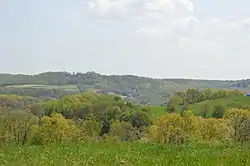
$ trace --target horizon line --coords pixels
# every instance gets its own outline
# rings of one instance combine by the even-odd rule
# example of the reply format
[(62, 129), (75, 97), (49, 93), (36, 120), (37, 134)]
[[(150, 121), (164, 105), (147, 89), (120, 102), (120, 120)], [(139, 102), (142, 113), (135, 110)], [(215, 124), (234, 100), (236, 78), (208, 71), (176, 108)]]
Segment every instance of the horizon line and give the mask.
[(34, 76), (43, 74), (48, 73), (68, 73), (72, 75), (75, 74), (79, 73), (82, 74), (91, 73), (91, 72), (104, 76), (131, 76), (145, 78), (155, 79), (162, 80), (191, 80), (208, 81), (233, 81), (246, 80), (249, 78), (235, 79), (219, 79), (213, 78), (215, 79), (207, 78), (200, 78), (194, 77), (190, 78), (184, 77), (158, 77), (148, 76), (136, 74), (117, 74), (105, 73), (97, 72), (92, 70), (85, 72), (72, 72), (64, 70), (50, 71), (48, 69), (48, 71), (33, 73), (20, 73), (12, 72), (6, 73), (8, 72), (0, 73), (2, 75), (14, 75), (12, 76), (19, 75)]

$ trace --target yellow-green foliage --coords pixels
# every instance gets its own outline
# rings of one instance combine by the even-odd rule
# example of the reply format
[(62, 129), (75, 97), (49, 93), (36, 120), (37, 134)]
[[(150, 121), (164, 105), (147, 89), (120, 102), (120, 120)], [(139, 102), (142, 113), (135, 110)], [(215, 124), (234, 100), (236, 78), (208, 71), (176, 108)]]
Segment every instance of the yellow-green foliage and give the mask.
[(189, 111), (188, 111), (183, 114), (183, 117), (178, 114), (169, 114), (166, 116), (161, 117), (157, 119), (156, 123), (150, 129), (150, 134), (153, 139), (155, 139), (155, 138), (161, 142), (167, 143), (171, 143), (173, 142), (178, 143), (182, 143), (189, 140), (196, 139), (199, 135), (199, 127), (197, 118)]
[(212, 119), (214, 118), (206, 119), (194, 116), (191, 111), (185, 111), (182, 116), (178, 114), (169, 114), (166, 116), (158, 118), (156, 122), (150, 129), (150, 138), (166, 143), (183, 143), (186, 141), (202, 140), (207, 141), (229, 141), (231, 137), (233, 131), (229, 120), (225, 119)]
[(217, 141), (215, 140), (221, 141), (225, 141), (229, 140), (232, 132), (232, 129), (228, 121), (224, 119), (217, 119), (213, 118), (205, 119), (201, 118), (199, 119), (200, 127), (200, 133), (203, 140), (208, 141)]
[(132, 139), (136, 137), (136, 131), (134, 130), (132, 125), (130, 124), (132, 123), (125, 122), (121, 122), (117, 121), (113, 123), (112, 123), (110, 131), (108, 135), (108, 136), (112, 137), (116, 137), (118, 140), (125, 141), (134, 140)]
[[(33, 144), (68, 144), (74, 142), (79, 142), (83, 143), (87, 141), (113, 140), (124, 141), (156, 141), (164, 143), (174, 143), (181, 144), (187, 142), (197, 141), (214, 142), (228, 142), (232, 141), (245, 143), (250, 141), (250, 112), (242, 109), (234, 109), (226, 110), (224, 116), (219, 119), (196, 117), (191, 110), (185, 111), (180, 114), (170, 113), (159, 117), (152, 123), (148, 114), (148, 109), (145, 107), (134, 105), (132, 103), (126, 102), (118, 97), (101, 95), (100, 96), (92, 93), (86, 93), (86, 94), (66, 96), (58, 100), (53, 100), (42, 105), (42, 107), (33, 107), (34, 111), (31, 110), (32, 114), (27, 111), (15, 111), (7, 110), (0, 112), (0, 143)], [(45, 110), (45, 116), (38, 112)]]
[(41, 119), (41, 125), (38, 129), (37, 131), (35, 140), (40, 142), (35, 142), (38, 143), (44, 144), (63, 143), (69, 143), (73, 141), (76, 141), (77, 137), (79, 136), (80, 130), (75, 124), (74, 121), (73, 121), (69, 119), (65, 119), (62, 115), (57, 113), (53, 113), (51, 117), (46, 116)]
[(85, 139), (97, 139), (99, 136), (99, 134), (101, 131), (102, 124), (101, 126), (100, 122), (92, 120), (82, 120), (82, 119), (77, 121), (77, 125), (81, 131), (80, 136), (81, 137)]
[(12, 94), (11, 95), (5, 94), (0, 94), (0, 108), (23, 108), (27, 105), (30, 104), (34, 104), (35, 102), (34, 98), (29, 97), (25, 96), (21, 96)]
[(13, 112), (0, 112), (0, 139), (1, 143), (6, 143), (10, 142), (20, 144), (24, 144), (35, 134), (33, 134), (36, 127), (38, 123), (38, 117), (32, 115), (26, 112), (20, 111), (17, 111)]
[(235, 141), (240, 141), (243, 143), (250, 140), (250, 112), (247, 110), (233, 108), (225, 112), (224, 118), (229, 120), (231, 125), (233, 129), (233, 137)]

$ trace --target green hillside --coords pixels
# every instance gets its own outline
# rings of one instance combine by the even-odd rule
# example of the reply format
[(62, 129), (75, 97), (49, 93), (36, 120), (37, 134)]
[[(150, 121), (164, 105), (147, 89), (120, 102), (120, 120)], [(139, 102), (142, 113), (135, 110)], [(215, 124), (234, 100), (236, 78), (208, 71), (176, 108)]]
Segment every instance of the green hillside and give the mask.
[[(220, 98), (222, 99), (207, 100), (200, 102), (188, 105), (187, 109), (191, 110), (195, 115), (200, 116), (202, 112), (206, 109), (208, 110), (207, 115), (209, 117), (213, 116), (212, 115), (213, 108), (216, 106), (221, 105), (226, 109), (235, 108), (239, 108), (246, 109), (250, 110), (250, 97), (246, 96), (235, 96), (237, 97)], [(152, 106), (150, 107), (149, 108), (150, 112), (154, 120), (155, 118), (166, 115), (168, 112), (166, 107), (160, 106)], [(178, 113), (182, 112), (180, 107), (175, 111)]]
[(167, 114), (166, 107), (156, 106), (153, 106), (149, 107), (149, 108), (152, 118), (154, 118), (154, 119), (158, 117), (163, 116)]
[[(5, 94), (15, 94), (27, 96), (40, 97), (47, 97), (58, 98), (63, 95), (71, 94), (86, 91), (97, 91), (101, 93), (113, 93), (125, 97), (131, 101), (145, 105), (159, 105), (165, 102), (168, 97), (177, 91), (182, 91), (188, 88), (204, 88), (227, 89), (232, 87), (239, 88), (235, 85), (239, 81), (230, 81), (208, 80), (182, 79), (158, 79), (128, 75), (103, 75), (95, 72), (79, 73), (57, 72), (47, 72), (42, 74), (31, 75), (17, 74), (19, 75), (5, 74), (0, 74), (0, 93)], [(246, 90), (248, 86), (244, 86)]]
[(203, 110), (207, 108), (208, 108), (208, 116), (211, 116), (212, 112), (212, 108), (218, 105), (221, 105), (227, 109), (232, 108), (240, 108), (249, 109), (250, 107), (250, 97), (246, 96), (235, 96), (237, 97), (221, 98), (223, 99), (208, 100), (197, 103), (191, 104), (188, 107), (189, 109), (193, 111), (195, 115), (200, 115)]

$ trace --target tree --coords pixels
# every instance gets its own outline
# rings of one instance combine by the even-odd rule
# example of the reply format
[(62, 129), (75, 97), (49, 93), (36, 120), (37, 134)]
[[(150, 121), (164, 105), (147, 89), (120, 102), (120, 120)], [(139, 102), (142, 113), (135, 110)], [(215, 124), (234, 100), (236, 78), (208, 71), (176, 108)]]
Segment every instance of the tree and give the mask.
[(222, 118), (224, 114), (225, 110), (225, 108), (221, 105), (216, 105), (216, 107), (215, 105), (213, 109), (212, 116), (214, 118)]
[(206, 104), (201, 112), (200, 116), (203, 118), (206, 118), (209, 112), (211, 112), (212, 109), (210, 105)]
[(38, 124), (38, 117), (32, 115), (26, 112), (22, 111), (8, 112), (10, 111), (4, 111), (1, 116), (0, 118), (1, 126), (1, 130), (0, 132), (2, 137), (2, 141), (4, 142), (8, 142), (25, 145), (31, 138), (34, 134), (34, 126), (35, 128)]
[(248, 110), (239, 109), (233, 108), (234, 109), (227, 110), (225, 114), (224, 118), (230, 120), (230, 123), (234, 131), (232, 136), (235, 141), (235, 144), (238, 140), (239, 141), (243, 144), (245, 142), (249, 140), (250, 135), (249, 124), (250, 118), (250, 114)]
[(210, 141), (216, 140), (219, 141), (225, 141), (229, 140), (231, 135), (232, 131), (231, 127), (228, 121), (229, 120), (221, 119), (209, 118), (207, 119), (200, 119), (200, 126), (201, 124), (200, 132), (203, 140)]
[(102, 126), (103, 125), (99, 122), (94, 120), (86, 120), (81, 119), (77, 120), (77, 123), (76, 123), (78, 127), (81, 131), (80, 133), (80, 137), (88, 139), (97, 139), (99, 136), (101, 132)]
[(132, 110), (132, 111), (125, 112), (121, 115), (120, 120), (120, 121), (129, 122), (131, 123), (133, 127), (139, 130), (142, 130), (143, 128), (148, 126), (152, 124), (152, 123), (148, 115), (147, 116), (147, 112), (143, 111)]
[(78, 140), (79, 138), (80, 130), (75, 124), (75, 122), (69, 119), (65, 119), (61, 114), (57, 113), (53, 113), (52, 115), (51, 113), (51, 117), (45, 116), (41, 119), (41, 125), (37, 131), (36, 135), (33, 141), (34, 144), (48, 144), (61, 143), (61, 144), (73, 142)]
[(201, 94), (198, 89), (187, 89), (186, 94), (186, 98), (189, 104), (195, 103), (204, 100), (201, 98)]
[(124, 141), (135, 140), (136, 136), (135, 130), (134, 129), (132, 125), (131, 124), (131, 123), (126, 122), (122, 122), (116, 121), (111, 124), (110, 133), (109, 131), (109, 136), (113, 137), (117, 137), (120, 141)]
[(181, 144), (185, 142), (186, 141), (194, 139), (199, 136), (199, 127), (197, 118), (193, 115), (191, 111), (186, 111), (183, 113), (183, 117), (182, 117), (178, 114), (170, 114), (166, 116), (159, 117), (154, 125), (150, 127), (149, 133), (151, 138), (164, 143), (174, 143)]
[(182, 100), (179, 96), (173, 96), (169, 101), (167, 105), (167, 109), (169, 113), (175, 112), (179, 109), (180, 103), (181, 105)]
[(30, 112), (34, 115), (40, 117), (44, 115), (45, 114), (43, 110), (42, 109), (41, 105), (39, 104), (33, 104), (35, 105), (31, 105), (29, 108)]

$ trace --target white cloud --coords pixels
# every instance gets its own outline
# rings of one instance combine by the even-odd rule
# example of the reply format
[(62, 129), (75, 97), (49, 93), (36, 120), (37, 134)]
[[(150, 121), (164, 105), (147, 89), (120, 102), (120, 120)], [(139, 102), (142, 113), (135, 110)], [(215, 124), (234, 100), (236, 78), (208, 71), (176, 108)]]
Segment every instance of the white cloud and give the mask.
[[(194, 12), (194, 5), (192, 1), (190, 0), (179, 0), (182, 5), (184, 5), (185, 8), (192, 12)], [(178, 1), (177, 0), (177, 2), (178, 2)]]
[(248, 18), (243, 21), (243, 25), (244, 29), (248, 31), (250, 34), (250, 18)]
[[(129, 11), (131, 7), (136, 6), (137, 10), (142, 10), (143, 12), (142, 14), (148, 13), (152, 13), (157, 12), (162, 14), (162, 15), (171, 13), (172, 14), (176, 13), (190, 12), (194, 12), (194, 6), (191, 0), (140, 0), (89, 0), (89, 8), (97, 12), (101, 15), (106, 15), (106, 16), (114, 12), (119, 15)], [(135, 17), (138, 15), (134, 15)]]
[(112, 13), (113, 12), (117, 14), (122, 14), (126, 12), (129, 8), (129, 6), (135, 2), (135, 0), (91, 0), (89, 3), (90, 10), (91, 9), (96, 11), (102, 16), (106, 16)]
[(146, 36), (151, 38), (158, 39), (165, 39), (171, 41), (178, 41), (182, 43), (203, 42), (209, 45), (213, 46), (217, 46), (222, 42), (229, 43), (230, 37), (236, 38), (240, 35), (240, 31), (243, 27), (245, 30), (250, 32), (250, 19), (245, 19), (244, 21), (236, 20), (226, 20), (219, 17), (205, 20), (198, 19), (195, 7), (195, 3), (191, 0), (90, 0), (90, 8), (94, 11), (101, 16), (106, 16), (105, 19), (111, 18), (114, 15), (121, 18), (121, 19), (125, 17), (127, 18), (136, 25), (135, 28), (135, 32)]
[(162, 27), (156, 26), (150, 26), (142, 28), (141, 28), (136, 31), (145, 35), (154, 36), (161, 37), (159, 36), (164, 36), (164, 30), (163, 32)]
[(189, 29), (193, 29), (197, 25), (199, 25), (199, 21), (194, 15), (194, 11), (195, 11), (193, 2), (190, 0), (91, 0), (89, 5), (90, 9), (101, 16), (106, 16), (105, 19), (110, 18), (115, 15), (117, 19), (117, 17), (124, 18), (128, 18), (136, 24), (139, 28), (135, 31), (148, 37), (161, 38), (167, 37), (168, 38), (173, 37), (173, 33), (189, 34)]
[(173, 27), (179, 28), (185, 30), (191, 29), (190, 28), (195, 26), (199, 26), (200, 22), (198, 19), (193, 16), (188, 16), (190, 17), (185, 17), (174, 20), (172, 24), (172, 28)]
[(145, 6), (145, 9), (152, 12), (166, 12), (175, 10), (175, 3), (171, 0), (147, 0), (144, 6)]

